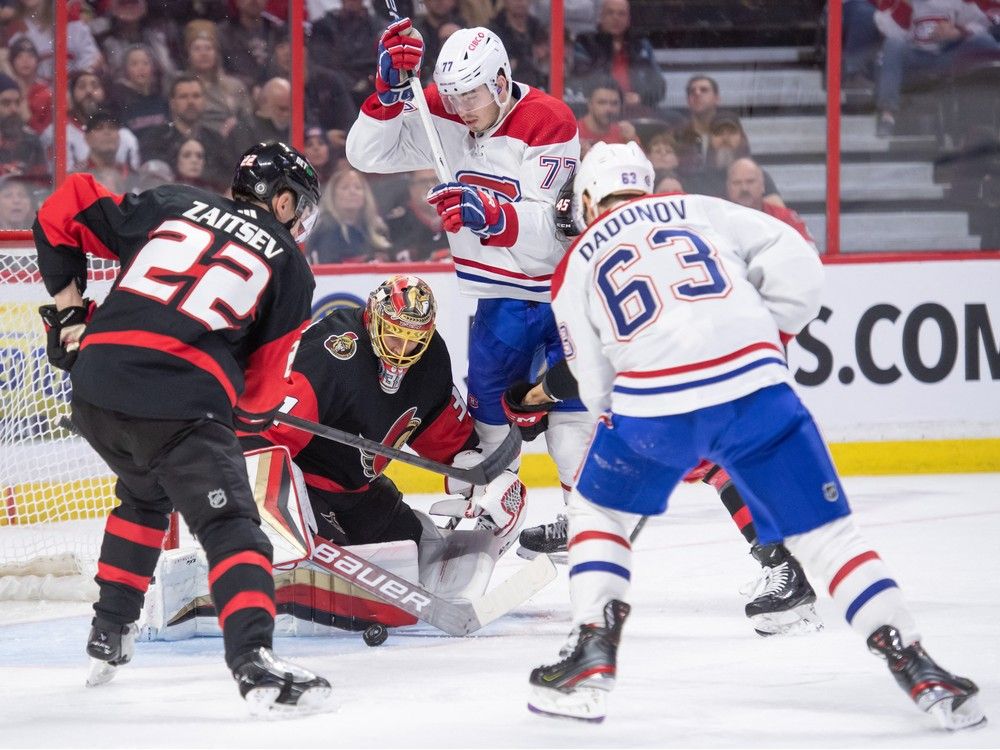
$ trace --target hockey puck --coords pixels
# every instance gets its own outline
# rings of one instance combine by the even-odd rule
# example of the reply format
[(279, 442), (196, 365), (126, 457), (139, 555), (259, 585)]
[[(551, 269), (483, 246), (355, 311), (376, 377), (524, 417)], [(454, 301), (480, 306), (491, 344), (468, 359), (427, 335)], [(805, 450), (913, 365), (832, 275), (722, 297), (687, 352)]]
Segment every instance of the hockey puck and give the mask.
[(374, 623), (367, 628), (363, 633), (363, 637), (364, 641), (368, 646), (373, 647), (379, 646), (387, 640), (388, 636), (388, 631), (386, 627), (379, 623)]

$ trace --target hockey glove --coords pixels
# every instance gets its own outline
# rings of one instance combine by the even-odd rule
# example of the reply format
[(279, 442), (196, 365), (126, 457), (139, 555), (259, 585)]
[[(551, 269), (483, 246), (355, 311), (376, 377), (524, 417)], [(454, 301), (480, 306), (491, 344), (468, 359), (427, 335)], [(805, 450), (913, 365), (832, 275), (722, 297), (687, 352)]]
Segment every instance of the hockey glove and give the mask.
[(423, 53), (424, 42), (418, 31), (413, 28), (409, 18), (405, 18), (390, 24), (383, 33), (378, 43), (378, 67), (375, 83), (376, 93), (382, 105), (387, 107), (413, 98), (413, 93), (409, 83), (409, 77), (418, 75)]
[(554, 402), (532, 405), (523, 404), (523, 400), (528, 392), (535, 385), (525, 382), (520, 382), (513, 385), (503, 393), (502, 404), (505, 415), (509, 422), (519, 428), (523, 441), (531, 441), (547, 430), (548, 423), (547, 418), (548, 413), (555, 404)]
[(554, 222), (558, 233), (567, 240), (582, 233), (585, 228), (582, 224), (580, 208), (577, 202), (574, 190), (575, 170), (563, 185), (554, 206)]
[(506, 218), (496, 198), (478, 189), (459, 182), (449, 182), (438, 185), (428, 193), (427, 202), (434, 206), (442, 220), (443, 228), (449, 232), (456, 233), (464, 226), (480, 237), (485, 238), (502, 233), (506, 227)]
[(505, 469), (500, 475), (484, 486), (477, 486), (471, 496), (464, 514), (466, 518), (480, 519), (480, 525), (491, 530), (496, 537), (515, 537), (524, 521), (524, 510), (527, 492), (525, 486), (514, 472)]
[(84, 299), (82, 306), (72, 306), (58, 310), (54, 304), (39, 306), (39, 313), (42, 318), (47, 336), (47, 357), (50, 364), (59, 369), (70, 371), (78, 355), (80, 340), (83, 336), (86, 325), (91, 319), (97, 306), (92, 300)]
[(248, 412), (238, 407), (234, 407), (233, 412), (233, 426), (237, 431), (251, 433), (261, 433), (273, 425), (275, 416), (280, 412), (281, 402), (272, 409), (265, 412), (257, 413)]

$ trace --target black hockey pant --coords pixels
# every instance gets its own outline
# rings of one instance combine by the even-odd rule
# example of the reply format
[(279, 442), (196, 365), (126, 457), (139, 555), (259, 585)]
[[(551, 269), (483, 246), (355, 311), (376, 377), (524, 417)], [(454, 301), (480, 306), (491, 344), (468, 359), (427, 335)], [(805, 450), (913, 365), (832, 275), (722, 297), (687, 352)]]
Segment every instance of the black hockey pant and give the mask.
[(262, 530), (247, 476), (241, 448), (231, 427), (209, 420), (162, 420), (136, 417), (100, 408), (74, 397), (72, 419), (80, 432), (117, 475), (116, 494), (122, 503), (108, 517), (96, 577), (101, 593), (93, 608), (100, 618), (123, 625), (136, 621), (158, 559), (170, 512), (176, 508), (204, 549), (208, 559), (210, 589), (223, 632), (226, 660), (230, 667), (237, 656), (260, 646), (271, 647), (274, 622), (274, 586), (271, 572), (272, 546)]

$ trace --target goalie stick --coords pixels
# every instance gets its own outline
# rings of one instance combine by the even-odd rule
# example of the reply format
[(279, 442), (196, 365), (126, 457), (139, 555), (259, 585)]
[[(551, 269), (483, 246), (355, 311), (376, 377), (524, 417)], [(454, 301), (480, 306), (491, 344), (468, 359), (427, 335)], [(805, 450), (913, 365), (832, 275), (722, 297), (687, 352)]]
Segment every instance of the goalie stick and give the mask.
[(463, 636), (475, 632), (512, 610), (543, 588), (556, 577), (555, 567), (547, 556), (542, 555), (520, 569), (492, 590), (475, 600), (451, 600), (445, 599), (351, 552), (327, 539), (314, 535), (314, 549), (308, 560), (319, 567), (450, 635)]
[(520, 454), (521, 438), (519, 430), (513, 425), (499, 446), (479, 464), (468, 468), (460, 468), (441, 463), (335, 428), (313, 422), (291, 414), (277, 413), (275, 421), (333, 441), (403, 462), (474, 485), (485, 485), (501, 474)]

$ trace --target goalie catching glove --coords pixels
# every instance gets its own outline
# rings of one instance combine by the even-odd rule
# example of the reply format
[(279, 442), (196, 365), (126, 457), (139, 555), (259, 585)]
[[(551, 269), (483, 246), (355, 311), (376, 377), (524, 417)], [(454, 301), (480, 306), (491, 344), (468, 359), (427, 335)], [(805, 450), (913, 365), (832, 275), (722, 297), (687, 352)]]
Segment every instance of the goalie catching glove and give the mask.
[(378, 67), (375, 81), (376, 93), (381, 104), (387, 107), (413, 99), (413, 92), (409, 84), (409, 76), (418, 76), (424, 47), (422, 38), (417, 30), (413, 28), (409, 18), (404, 18), (389, 25), (383, 33), (378, 43)]
[[(487, 527), (498, 537), (506, 537), (515, 538), (525, 518), (526, 488), (514, 472), (507, 469), (486, 485), (476, 486), (449, 477), (444, 480), (446, 493), (463, 495), (468, 503), (462, 514), (465, 518), (479, 519), (480, 525)], [(461, 468), (468, 468), (482, 462), (483, 456), (478, 450), (465, 450), (456, 455), (451, 465)]]
[(82, 306), (71, 306), (58, 310), (54, 304), (49, 304), (39, 307), (39, 313), (43, 321), (47, 336), (47, 345), (46, 352), (48, 360), (54, 367), (67, 371), (71, 369), (78, 355), (80, 343), (87, 324), (91, 319), (97, 306), (92, 300), (84, 299)]

